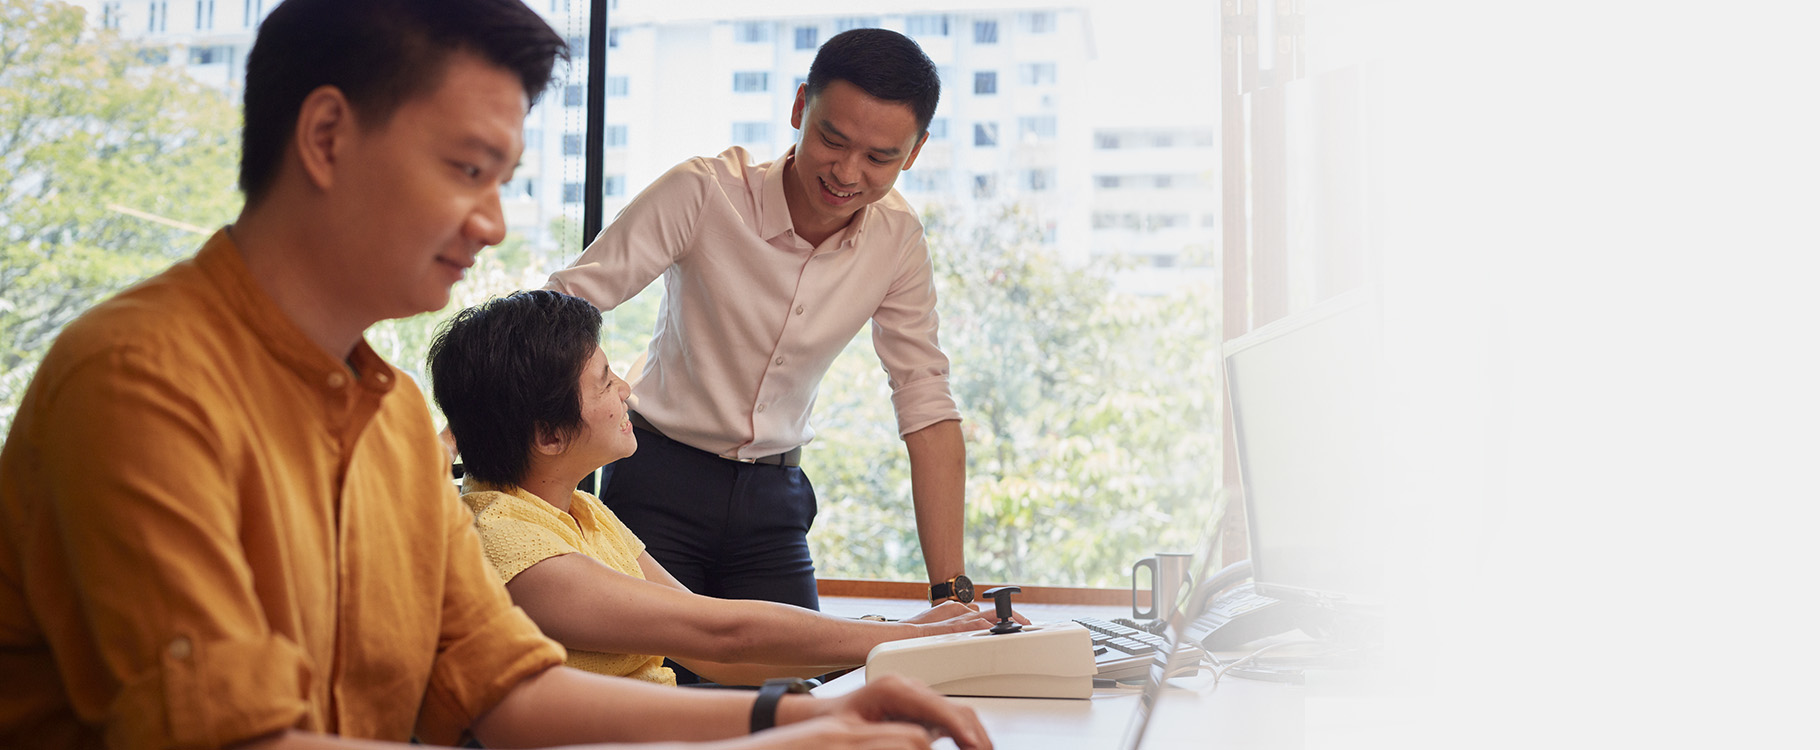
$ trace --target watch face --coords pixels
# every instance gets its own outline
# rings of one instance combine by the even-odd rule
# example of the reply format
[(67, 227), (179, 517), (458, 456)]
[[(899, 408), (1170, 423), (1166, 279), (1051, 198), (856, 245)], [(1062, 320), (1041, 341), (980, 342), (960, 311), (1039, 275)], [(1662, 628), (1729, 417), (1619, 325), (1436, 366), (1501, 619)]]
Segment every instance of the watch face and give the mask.
[(954, 598), (961, 602), (965, 603), (972, 602), (974, 598), (974, 589), (971, 580), (964, 575), (957, 575), (953, 581), (953, 594)]

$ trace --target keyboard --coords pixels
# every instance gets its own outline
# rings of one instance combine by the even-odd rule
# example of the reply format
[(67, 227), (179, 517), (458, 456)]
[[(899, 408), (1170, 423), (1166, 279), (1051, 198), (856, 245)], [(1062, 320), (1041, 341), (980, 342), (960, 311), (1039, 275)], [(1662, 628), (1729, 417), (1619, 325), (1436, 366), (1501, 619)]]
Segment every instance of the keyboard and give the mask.
[(1163, 637), (1129, 626), (1096, 618), (1086, 617), (1073, 620), (1091, 632), (1098, 678), (1121, 679), (1146, 675), (1156, 651), (1168, 645)]

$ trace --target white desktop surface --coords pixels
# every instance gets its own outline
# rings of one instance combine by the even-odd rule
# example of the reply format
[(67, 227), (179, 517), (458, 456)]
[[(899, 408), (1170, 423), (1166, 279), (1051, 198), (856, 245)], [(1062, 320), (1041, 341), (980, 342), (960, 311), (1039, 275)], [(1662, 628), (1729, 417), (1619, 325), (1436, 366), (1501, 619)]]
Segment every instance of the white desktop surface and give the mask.
[[(1186, 680), (1187, 687), (1163, 692), (1143, 746), (1145, 750), (1183, 750), (1214, 747), (1274, 750), (1304, 747), (1302, 688), (1283, 684), (1227, 678), (1214, 688), (1205, 677)], [(988, 698), (959, 697), (952, 699), (975, 710), (998, 750), (1116, 750), (1121, 748), (1140, 700), (1136, 689), (1098, 689), (1089, 700)], [(816, 696), (833, 698), (864, 686), (865, 679), (863, 667), (814, 690)], [(935, 747), (952, 748), (952, 741), (943, 738)]]

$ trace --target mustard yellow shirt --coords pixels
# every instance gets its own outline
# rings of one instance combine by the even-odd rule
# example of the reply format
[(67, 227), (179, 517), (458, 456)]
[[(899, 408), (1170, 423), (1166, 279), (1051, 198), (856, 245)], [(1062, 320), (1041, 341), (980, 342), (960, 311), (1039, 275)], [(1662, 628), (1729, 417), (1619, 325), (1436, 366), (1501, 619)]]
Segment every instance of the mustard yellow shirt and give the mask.
[(484, 560), (470, 512), (457, 500), (423, 394), (362, 342), (350, 357), (354, 368), (314, 345), (255, 284), (227, 233), (218, 231), (195, 257), (95, 307), (64, 330), (36, 373), (0, 455), (0, 748), (217, 748), (289, 727), (366, 738), (448, 743), (522, 679), (560, 663), (564, 653), (517, 608)]
[[(472, 511), (487, 557), (504, 583), (537, 563), (555, 556), (580, 552), (619, 572), (642, 580), (646, 579), (637, 561), (646, 545), (594, 496), (577, 490), (572, 496), (570, 512), (564, 512), (521, 488), (496, 486), (470, 480), (462, 497)], [(675, 686), (675, 672), (664, 666), (662, 656), (606, 653), (569, 648), (567, 665), (604, 675), (626, 677)]]

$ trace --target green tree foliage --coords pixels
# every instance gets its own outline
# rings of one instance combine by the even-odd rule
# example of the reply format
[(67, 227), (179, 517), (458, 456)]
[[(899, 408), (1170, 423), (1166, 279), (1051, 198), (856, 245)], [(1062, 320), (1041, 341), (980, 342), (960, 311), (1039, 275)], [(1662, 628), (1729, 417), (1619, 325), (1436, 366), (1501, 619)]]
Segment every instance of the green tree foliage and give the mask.
[[(1209, 522), (1219, 473), (1218, 302), (1211, 289), (1192, 287), (1168, 296), (1122, 295), (1111, 290), (1115, 267), (1065, 263), (1045, 245), (1027, 212), (1013, 207), (961, 218), (933, 209), (924, 216), (938, 285), (943, 347), (953, 361), (951, 383), (961, 406), (968, 451), (967, 547), (970, 573), (978, 580), (1041, 585), (1117, 586), (1133, 560), (1157, 550), (1189, 550)], [(819, 436), (804, 456), (824, 508), (811, 541), (824, 577), (919, 579), (923, 576), (904, 453), (868, 332), (861, 332), (822, 383), (815, 420)]]
[(84, 30), (82, 10), (46, 0), (0, 0), (0, 432), (6, 429), (35, 367), (61, 328), (94, 303), (196, 251), (210, 229), (231, 220), (241, 200), (235, 189), (238, 116), (227, 97), (193, 82), (173, 68), (139, 65), (138, 51), (111, 32)]

